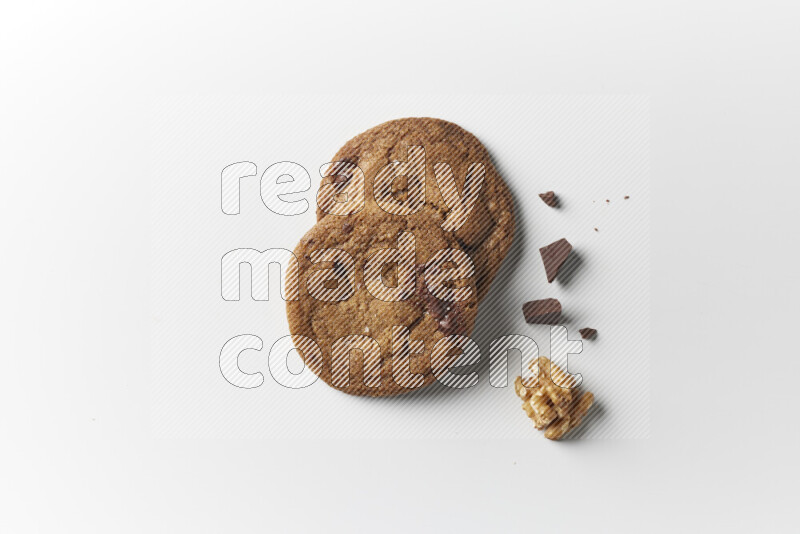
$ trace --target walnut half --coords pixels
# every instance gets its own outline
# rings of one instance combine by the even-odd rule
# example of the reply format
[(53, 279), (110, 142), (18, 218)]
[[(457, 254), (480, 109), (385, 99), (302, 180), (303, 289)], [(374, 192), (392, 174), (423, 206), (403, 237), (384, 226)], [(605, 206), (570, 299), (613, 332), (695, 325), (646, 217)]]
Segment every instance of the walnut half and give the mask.
[(515, 381), (515, 392), (523, 401), (522, 408), (533, 421), (537, 430), (544, 430), (545, 437), (552, 440), (559, 440), (569, 431), (578, 426), (593, 403), (595, 397), (589, 392), (581, 392), (579, 388), (574, 388), (575, 380), (545, 357), (540, 357), (528, 366), (533, 373), (532, 377), (525, 380), (533, 385), (527, 387), (519, 375)]

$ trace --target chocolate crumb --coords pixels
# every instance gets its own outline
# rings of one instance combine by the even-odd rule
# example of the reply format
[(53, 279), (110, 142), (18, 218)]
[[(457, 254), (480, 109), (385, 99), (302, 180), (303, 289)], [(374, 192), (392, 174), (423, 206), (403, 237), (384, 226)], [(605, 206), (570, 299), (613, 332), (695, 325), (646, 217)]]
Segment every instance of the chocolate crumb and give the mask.
[(625, 197), (624, 195), (624, 199), (626, 200), (630, 198), (630, 197), (626, 195)]
[(558, 207), (558, 200), (553, 191), (549, 191), (538, 195), (549, 207)]
[(583, 339), (592, 339), (596, 337), (597, 335), (597, 330), (592, 328), (583, 328), (578, 331)]
[(598, 228), (596, 226), (594, 229), (595, 232), (599, 232)]
[(351, 232), (353, 229), (353, 225), (349, 222), (344, 222), (342, 226), (342, 232), (346, 234)]
[(549, 299), (537, 300), (524, 303), (522, 309), (526, 322), (532, 324), (557, 324), (561, 316), (562, 308), (560, 302), (556, 299)]
[(608, 199), (605, 200), (607, 201), (605, 202), (610, 203), (610, 200)]
[(545, 269), (548, 283), (551, 283), (556, 277), (560, 269), (566, 260), (572, 250), (572, 246), (567, 240), (563, 238), (544, 247), (540, 248), (540, 252)]

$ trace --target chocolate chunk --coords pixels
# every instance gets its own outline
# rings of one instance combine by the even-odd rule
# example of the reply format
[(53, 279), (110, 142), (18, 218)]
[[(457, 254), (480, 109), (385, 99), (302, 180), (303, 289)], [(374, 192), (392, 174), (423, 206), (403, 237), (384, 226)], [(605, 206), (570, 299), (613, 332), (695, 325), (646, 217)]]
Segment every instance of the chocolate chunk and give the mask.
[(424, 281), (424, 275), (426, 268), (426, 264), (418, 265), (415, 266), (418, 282), (415, 294), (416, 302), (422, 305), (423, 309), (438, 323), (438, 330), (447, 335), (458, 334), (463, 335), (465, 330), (465, 325), (462, 307), (459, 302), (450, 303), (435, 297), (432, 293), (428, 291)]
[(349, 222), (344, 222), (342, 226), (342, 232), (346, 234), (351, 232), (353, 229), (353, 225)]
[(625, 197), (624, 195), (624, 199), (626, 200), (630, 198), (627, 194)]
[(444, 318), (439, 321), (439, 330), (446, 335), (459, 334), (464, 334), (464, 323), (460, 307), (456, 302), (452, 306), (448, 306), (448, 310)]
[(556, 277), (559, 270), (562, 266), (572, 250), (572, 246), (567, 240), (563, 238), (555, 242), (539, 249), (545, 267), (548, 283), (551, 283)]
[(549, 299), (531, 301), (524, 304), (522, 309), (526, 322), (533, 324), (558, 324), (561, 315), (562, 309), (560, 302), (556, 299)]
[(539, 194), (540, 198), (550, 207), (557, 207), (558, 201), (553, 191), (547, 191), (549, 192)]
[(595, 227), (594, 230), (595, 232), (599, 232), (598, 228)]
[(592, 328), (583, 328), (578, 331), (583, 339), (591, 339), (595, 338), (597, 334), (597, 330)]
[(426, 300), (426, 307), (431, 316), (438, 321), (444, 319), (447, 315), (451, 307), (445, 302), (440, 300), (428, 292)]

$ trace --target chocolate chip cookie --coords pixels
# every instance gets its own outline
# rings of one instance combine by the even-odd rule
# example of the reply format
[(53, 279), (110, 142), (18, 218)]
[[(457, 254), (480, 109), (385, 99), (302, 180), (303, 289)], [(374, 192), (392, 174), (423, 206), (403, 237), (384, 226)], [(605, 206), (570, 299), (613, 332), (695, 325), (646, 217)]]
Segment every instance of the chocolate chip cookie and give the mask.
[(448, 346), (448, 336), (455, 334), (467, 336), (472, 332), (477, 312), (477, 294), (475, 278), (463, 247), (451, 232), (443, 231), (434, 219), (397, 217), (383, 211), (366, 209), (348, 216), (328, 216), (316, 224), (301, 240), (294, 252), (298, 261), (287, 270), (287, 283), (297, 283), (299, 299), (287, 302), (287, 314), (293, 341), (309, 368), (331, 386), (350, 394), (373, 396), (389, 396), (413, 391), (433, 382), (437, 373), (461, 353)]
[[(453, 123), (433, 118), (406, 118), (386, 122), (359, 134), (344, 145), (333, 158), (333, 162), (345, 162), (357, 167), (364, 174), (357, 174), (353, 169), (328, 172), (322, 183), (318, 199), (317, 221), (335, 218), (342, 213), (334, 214), (337, 198), (349, 190), (352, 195), (355, 182), (360, 190), (363, 184), (364, 204), (355, 209), (369, 212), (381, 210), (374, 185), (381, 182), (381, 174), (391, 162), (405, 162), (410, 166), (416, 157), (424, 176), (424, 192), (414, 191), (399, 172), (386, 195), (401, 200), (424, 193), (424, 203), (417, 211), (404, 215), (395, 215), (394, 218), (409, 218), (412, 224), (424, 225), (427, 220), (441, 227), (453, 208), (448, 195), (463, 193), (468, 175), (480, 167), (482, 175), (482, 184), (475, 203), (466, 219), (454, 232), (455, 238), (475, 263), (478, 300), (485, 296), (511, 245), (514, 231), (513, 199), (508, 188), (496, 170), (485, 147), (475, 136)], [(440, 185), (442, 175), (454, 179), (458, 191), (442, 189)], [(411, 153), (410, 147), (423, 147), (424, 153)]]

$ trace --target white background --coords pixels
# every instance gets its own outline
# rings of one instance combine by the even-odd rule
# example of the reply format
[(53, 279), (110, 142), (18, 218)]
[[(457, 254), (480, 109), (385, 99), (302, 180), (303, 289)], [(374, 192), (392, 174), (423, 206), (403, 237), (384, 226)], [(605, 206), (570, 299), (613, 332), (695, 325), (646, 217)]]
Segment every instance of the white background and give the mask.
[[(27, 3), (3, 8), (0, 24), (2, 194), (4, 372), (0, 389), (3, 430), (0, 531), (203, 531), (460, 530), (625, 531), (792, 530), (798, 472), (795, 376), (799, 368), (791, 342), (797, 323), (796, 217), (799, 108), (797, 8), (789, 2), (671, 2), (656, 6), (640, 2), (455, 5), (425, 1), (380, 6), (374, 2), (260, 5), (140, 2), (128, 6)], [(532, 447), (530, 439), (333, 440), (315, 439), (156, 439), (151, 432), (148, 293), (149, 109), (164, 94), (260, 95), (281, 92), (648, 94), (651, 100), (652, 320), (652, 410), (650, 440), (585, 440)]]

